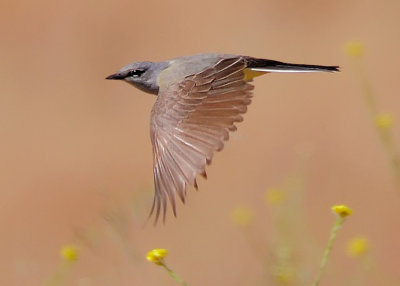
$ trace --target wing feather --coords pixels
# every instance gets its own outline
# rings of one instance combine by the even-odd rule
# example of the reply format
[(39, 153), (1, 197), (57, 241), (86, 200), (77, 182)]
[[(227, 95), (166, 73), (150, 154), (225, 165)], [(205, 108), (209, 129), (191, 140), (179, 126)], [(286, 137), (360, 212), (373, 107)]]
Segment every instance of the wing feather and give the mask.
[(220, 59), (215, 65), (200, 72), (186, 77), (183, 81), (171, 84), (159, 92), (158, 98), (152, 110), (151, 119), (151, 137), (153, 145), (153, 154), (155, 193), (150, 215), (155, 212), (155, 223), (162, 213), (164, 221), (167, 209), (167, 200), (171, 204), (173, 213), (176, 217), (176, 195), (185, 204), (188, 185), (197, 188), (196, 176), (201, 175), (206, 177), (205, 166), (211, 163), (214, 153), (223, 149), (225, 141), (229, 139), (229, 131), (236, 130), (235, 123), (243, 121), (241, 114), (247, 112), (247, 107), (251, 102), (253, 86), (246, 82), (244, 71), (246, 67), (246, 60), (241, 57)]

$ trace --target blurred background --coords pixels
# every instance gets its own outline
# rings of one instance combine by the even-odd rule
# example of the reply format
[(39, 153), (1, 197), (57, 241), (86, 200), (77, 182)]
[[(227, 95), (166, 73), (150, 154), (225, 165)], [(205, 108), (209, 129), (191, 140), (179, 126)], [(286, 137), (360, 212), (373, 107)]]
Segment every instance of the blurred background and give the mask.
[[(0, 5), (0, 94), (1, 140), (0, 187), (0, 285), (178, 285), (162, 268), (146, 261), (146, 253), (154, 248), (166, 248), (169, 252), (166, 262), (190, 285), (310, 285), (318, 270), (323, 251), (335, 218), (330, 209), (335, 204), (348, 204), (354, 211), (339, 232), (321, 285), (399, 285), (400, 191), (391, 161), (400, 149), (398, 74), (400, 39), (398, 34), (400, 1), (319, 1), (315, 0), (185, 1), (47, 1), (1, 0)], [(290, 62), (341, 66), (341, 72), (334, 74), (273, 74), (255, 79), (255, 96), (248, 113), (221, 153), (216, 154), (206, 180), (199, 179), (200, 192), (190, 189), (187, 204), (179, 207), (177, 220), (170, 214), (166, 223), (155, 226), (146, 222), (153, 198), (152, 151), (149, 135), (150, 110), (156, 98), (121, 82), (103, 80), (129, 62), (144, 60), (160, 61), (184, 55), (209, 52), (241, 54)], [(365, 255), (348, 255), (348, 241), (359, 235), (369, 242)], [(59, 250), (70, 244), (78, 253), (77, 259), (62, 258)]]

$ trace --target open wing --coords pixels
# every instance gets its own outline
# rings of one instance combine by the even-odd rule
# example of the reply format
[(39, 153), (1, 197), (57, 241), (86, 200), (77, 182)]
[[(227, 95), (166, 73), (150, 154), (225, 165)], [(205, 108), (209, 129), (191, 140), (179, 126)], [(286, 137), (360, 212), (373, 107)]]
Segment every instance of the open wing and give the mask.
[(237, 58), (222, 59), (213, 66), (197, 74), (187, 76), (183, 81), (172, 84), (160, 91), (151, 113), (151, 138), (153, 146), (153, 154), (155, 195), (150, 215), (154, 213), (156, 223), (162, 211), (165, 221), (168, 199), (176, 217), (176, 196), (180, 198), (184, 204), (188, 185), (193, 186), (197, 189), (196, 176), (200, 174), (206, 177), (205, 166), (211, 163), (214, 152), (222, 150), (224, 143), (229, 137), (229, 131), (236, 130), (235, 122), (243, 121), (241, 114), (246, 112), (247, 108), (251, 101), (253, 86), (247, 83), (245, 76), (246, 61), (242, 56)]

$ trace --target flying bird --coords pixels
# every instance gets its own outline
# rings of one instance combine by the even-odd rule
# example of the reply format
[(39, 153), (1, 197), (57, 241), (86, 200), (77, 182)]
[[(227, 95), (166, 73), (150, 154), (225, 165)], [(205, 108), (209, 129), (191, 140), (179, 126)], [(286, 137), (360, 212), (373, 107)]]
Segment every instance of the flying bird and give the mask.
[(273, 72), (334, 72), (339, 71), (339, 66), (330, 66), (294, 64), (239, 55), (217, 54), (201, 54), (182, 57), (162, 62), (135, 62), (121, 68), (117, 73), (110, 75), (105, 79), (118, 80), (124, 80), (145, 92), (157, 95), (157, 99), (152, 109), (150, 127), (153, 150), (153, 166), (155, 193), (150, 216), (155, 212), (155, 223), (159, 218), (161, 212), (165, 222), (168, 200), (172, 208), (173, 213), (176, 217), (176, 206), (177, 196), (184, 204), (187, 193), (187, 187), (192, 186), (197, 189), (196, 177), (200, 175), (206, 178), (205, 166), (211, 163), (214, 153), (223, 149), (224, 143), (229, 137), (229, 132), (237, 130), (235, 123), (243, 121), (242, 115), (247, 111), (247, 107), (251, 102), (253, 86), (249, 83), (254, 77)]

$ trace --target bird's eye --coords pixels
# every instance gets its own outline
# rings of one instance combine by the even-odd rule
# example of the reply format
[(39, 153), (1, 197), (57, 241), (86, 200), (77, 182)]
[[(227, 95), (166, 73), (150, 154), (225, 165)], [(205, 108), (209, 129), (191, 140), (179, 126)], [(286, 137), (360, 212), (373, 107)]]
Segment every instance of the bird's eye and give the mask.
[(142, 69), (133, 69), (135, 70), (131, 70), (127, 73), (127, 77), (139, 77), (146, 71)]

